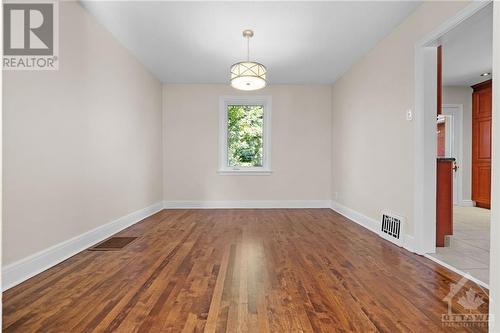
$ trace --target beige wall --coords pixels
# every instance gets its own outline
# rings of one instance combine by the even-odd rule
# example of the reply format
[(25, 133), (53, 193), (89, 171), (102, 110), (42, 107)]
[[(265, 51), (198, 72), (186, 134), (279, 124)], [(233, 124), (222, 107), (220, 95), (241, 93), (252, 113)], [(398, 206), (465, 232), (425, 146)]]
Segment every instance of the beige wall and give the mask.
[(3, 233), (4, 265), (8, 264), (90, 230), (136, 210), (144, 208), (162, 200), (161, 121), (161, 84), (126, 50), (78, 4), (73, 2), (60, 2), (60, 69), (56, 71), (28, 71), (4, 72), (3, 96), (4, 128), (4, 225)]
[(459, 166), (462, 173), (462, 196), (463, 200), (471, 200), (471, 174), (472, 142), (472, 88), (465, 86), (443, 86), (443, 104), (458, 104), (463, 105), (463, 119), (462, 144), (463, 155), (462, 158), (462, 165)]
[(272, 96), (272, 176), (225, 176), (217, 174), (218, 162), (218, 141), (219, 97), (225, 95), (236, 95), (237, 91), (227, 85), (164, 85), (164, 198), (168, 201), (184, 200), (189, 201), (282, 200), (330, 200), (331, 120), (331, 90), (329, 86), (270, 86), (254, 94)]
[(408, 219), (408, 234), (414, 235), (414, 124), (406, 120), (406, 110), (414, 108), (414, 45), (427, 34), (468, 4), (468, 2), (425, 2), (398, 27), (385, 38), (339, 80), (333, 85), (333, 139), (332, 191), (334, 200), (371, 218), (379, 220), (381, 210), (386, 209), (404, 216)]

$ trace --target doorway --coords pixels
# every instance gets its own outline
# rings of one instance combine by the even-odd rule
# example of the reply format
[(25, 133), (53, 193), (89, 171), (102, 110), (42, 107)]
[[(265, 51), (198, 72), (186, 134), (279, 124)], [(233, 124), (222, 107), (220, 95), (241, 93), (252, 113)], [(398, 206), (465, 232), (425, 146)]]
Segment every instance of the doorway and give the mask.
[[(437, 103), (439, 94), (437, 74), (438, 62), (437, 58), (439, 45), (444, 55), (443, 70), (451, 62), (446, 60), (446, 54), (452, 53), (456, 38), (470, 35), (475, 30), (470, 27), (478, 22), (484, 22), (484, 16), (492, 16), (492, 3), (472, 3), (458, 15), (431, 34), (416, 49), (416, 115), (421, 114), (421, 119), (416, 118), (417, 135), (416, 150), (416, 205), (415, 220), (418, 221), (416, 231), (416, 251), (465, 276), (473, 275), (471, 279), (484, 286), (488, 287), (489, 267), (489, 227), (490, 219), (489, 212), (476, 207), (471, 195), (472, 183), (472, 141), (471, 137), (472, 127), (471, 113), (472, 103), (472, 86), (484, 80), (480, 75), (492, 71), (492, 53), (490, 45), (489, 54), (490, 59), (488, 69), (463, 65), (456, 67), (462, 69), (469, 68), (470, 73), (455, 71), (454, 77), (443, 77), (443, 84), (467, 92), (469, 101), (455, 100), (447, 100), (445, 93), (441, 102)], [(436, 156), (438, 151), (451, 161), (450, 176), (453, 188), (450, 192), (450, 208), (453, 221), (446, 244), (442, 248), (436, 246), (437, 213), (436, 202), (438, 196), (436, 192), (437, 176)], [(460, 56), (466, 56), (471, 53), (478, 54), (478, 47), (462, 45)], [(489, 41), (492, 46), (492, 17), (489, 22)], [(442, 106), (441, 116), (436, 120), (436, 112), (438, 105)], [(439, 147), (440, 139), (444, 143)]]

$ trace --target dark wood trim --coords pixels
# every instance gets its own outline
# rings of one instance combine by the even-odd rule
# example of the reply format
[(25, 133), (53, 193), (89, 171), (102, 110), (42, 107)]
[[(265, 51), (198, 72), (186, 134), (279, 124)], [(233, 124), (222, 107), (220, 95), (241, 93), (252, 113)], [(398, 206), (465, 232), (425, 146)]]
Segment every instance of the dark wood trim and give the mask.
[(476, 206), (489, 209), (491, 201), (491, 146), (492, 106), (492, 80), (490, 79), (472, 86), (473, 91), (472, 96), (473, 103), (472, 108), (472, 153), (471, 188), (472, 200), (476, 202)]
[(476, 84), (470, 87), (475, 91), (476, 91), (491, 87), (492, 83), (492, 79), (490, 79), (485, 81), (484, 81), (480, 83)]
[(442, 112), (442, 47), (441, 45), (437, 47), (437, 115), (440, 115)]
[(437, 158), (437, 184), (436, 207), (436, 246), (441, 247), (445, 247), (445, 236), (453, 234), (453, 172), (452, 168), (455, 160), (454, 158)]

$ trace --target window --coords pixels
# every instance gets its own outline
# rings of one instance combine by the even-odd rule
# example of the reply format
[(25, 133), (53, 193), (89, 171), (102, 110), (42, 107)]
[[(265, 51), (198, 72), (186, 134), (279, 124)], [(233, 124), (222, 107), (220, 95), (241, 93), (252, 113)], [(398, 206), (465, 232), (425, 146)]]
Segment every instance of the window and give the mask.
[(254, 96), (250, 97), (222, 97), (220, 103), (220, 126), (219, 149), (219, 174), (259, 174), (266, 175), (271, 173), (270, 164), (270, 134), (271, 98), (264, 96)]

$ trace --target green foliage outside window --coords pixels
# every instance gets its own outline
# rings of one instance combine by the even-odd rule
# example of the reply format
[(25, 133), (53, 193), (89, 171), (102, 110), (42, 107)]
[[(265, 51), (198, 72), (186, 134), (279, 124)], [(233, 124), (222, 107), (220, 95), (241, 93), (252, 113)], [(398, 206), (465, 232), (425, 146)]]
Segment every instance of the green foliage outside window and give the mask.
[(262, 167), (263, 163), (263, 106), (259, 105), (228, 105), (227, 109), (228, 115), (228, 130), (227, 134), (228, 146), (228, 166), (233, 167)]

